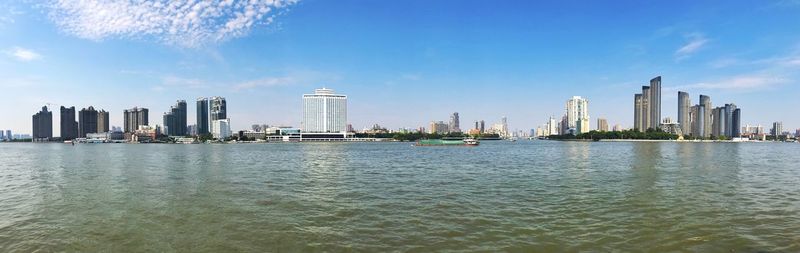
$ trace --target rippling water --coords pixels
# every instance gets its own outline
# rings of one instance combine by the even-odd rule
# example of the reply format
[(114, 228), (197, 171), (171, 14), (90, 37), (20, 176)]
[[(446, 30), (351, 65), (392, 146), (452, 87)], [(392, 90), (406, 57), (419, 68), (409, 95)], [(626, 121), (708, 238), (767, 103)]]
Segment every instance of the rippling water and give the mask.
[(513, 251), (536, 252), (591, 251), (800, 252), (800, 145), (772, 143), (622, 143), (522, 142), (484, 142), (480, 147), (413, 147), (408, 143), (350, 143), (211, 145), (159, 145), (111, 144), (70, 146), (62, 144), (0, 144), (0, 252), (59, 252), (182, 251), (186, 252), (447, 251)]

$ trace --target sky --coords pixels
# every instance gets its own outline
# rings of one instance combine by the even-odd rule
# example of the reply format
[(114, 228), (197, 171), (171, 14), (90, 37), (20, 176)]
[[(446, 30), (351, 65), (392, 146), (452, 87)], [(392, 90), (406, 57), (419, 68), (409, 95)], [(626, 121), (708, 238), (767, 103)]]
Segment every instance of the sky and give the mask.
[(0, 129), (10, 129), (16, 133), (31, 133), (31, 116), (48, 103), (54, 111), (54, 136), (59, 136), (59, 105), (109, 110), (112, 126), (122, 126), (122, 110), (136, 106), (150, 109), (150, 124), (161, 124), (161, 115), (180, 99), (189, 102), (189, 123), (195, 123), (195, 102), (198, 97), (225, 96), (233, 129), (247, 129), (253, 124), (300, 126), (302, 95), (322, 86), (348, 96), (348, 120), (357, 130), (377, 124), (391, 129), (424, 127), (434, 120), (448, 121), (450, 114), (458, 111), (464, 130), (480, 119), (490, 124), (508, 116), (509, 129), (527, 131), (546, 122), (549, 116), (563, 116), (566, 100), (575, 95), (588, 98), (592, 128), (596, 118), (606, 118), (610, 125), (633, 126), (633, 96), (656, 75), (663, 78), (662, 116), (676, 119), (678, 90), (689, 92), (695, 105), (701, 93), (711, 96), (714, 107), (732, 102), (742, 109), (742, 123), (769, 126), (775, 121), (783, 121), (785, 129), (800, 128), (797, 111), (800, 71), (800, 0), (756, 1), (481, 1), (465, 0), (411, 1), (326, 0), (210, 1), (168, 0), (146, 1), (9, 0), (0, 2)]

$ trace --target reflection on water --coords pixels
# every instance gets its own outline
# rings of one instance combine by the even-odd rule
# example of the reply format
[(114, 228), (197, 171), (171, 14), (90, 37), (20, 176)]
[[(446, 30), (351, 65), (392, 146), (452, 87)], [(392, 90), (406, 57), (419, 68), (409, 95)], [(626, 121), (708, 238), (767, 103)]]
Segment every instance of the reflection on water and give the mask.
[(0, 252), (67, 251), (85, 252), (158, 251), (223, 252), (410, 251), (490, 251), (557, 252), (592, 251), (713, 252), (800, 251), (797, 234), (800, 229), (798, 145), (765, 143), (704, 143), (500, 142), (486, 141), (478, 147), (413, 147), (407, 143), (306, 143), (238, 145), (124, 145), (0, 144)]

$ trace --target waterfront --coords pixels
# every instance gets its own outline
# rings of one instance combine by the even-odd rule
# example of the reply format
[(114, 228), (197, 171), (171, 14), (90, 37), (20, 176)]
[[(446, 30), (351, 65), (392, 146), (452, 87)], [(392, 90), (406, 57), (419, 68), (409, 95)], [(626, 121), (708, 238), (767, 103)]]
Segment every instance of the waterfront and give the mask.
[(795, 252), (800, 251), (800, 145), (789, 143), (723, 143), (627, 142), (485, 141), (478, 147), (412, 147), (410, 143), (290, 143), (234, 145), (146, 145), (128, 144), (84, 145), (44, 144), (0, 144), (0, 252), (90, 252), (153, 251), (213, 252), (420, 251), (496, 251), (555, 252), (594, 251)]

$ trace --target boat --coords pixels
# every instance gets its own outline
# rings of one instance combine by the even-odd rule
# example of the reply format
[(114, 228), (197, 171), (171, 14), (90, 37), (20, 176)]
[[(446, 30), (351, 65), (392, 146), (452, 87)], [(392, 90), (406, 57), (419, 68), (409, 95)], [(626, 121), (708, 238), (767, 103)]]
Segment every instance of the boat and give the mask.
[(469, 138), (467, 139), (429, 139), (421, 140), (417, 141), (416, 146), (479, 146), (479, 141), (475, 139)]

